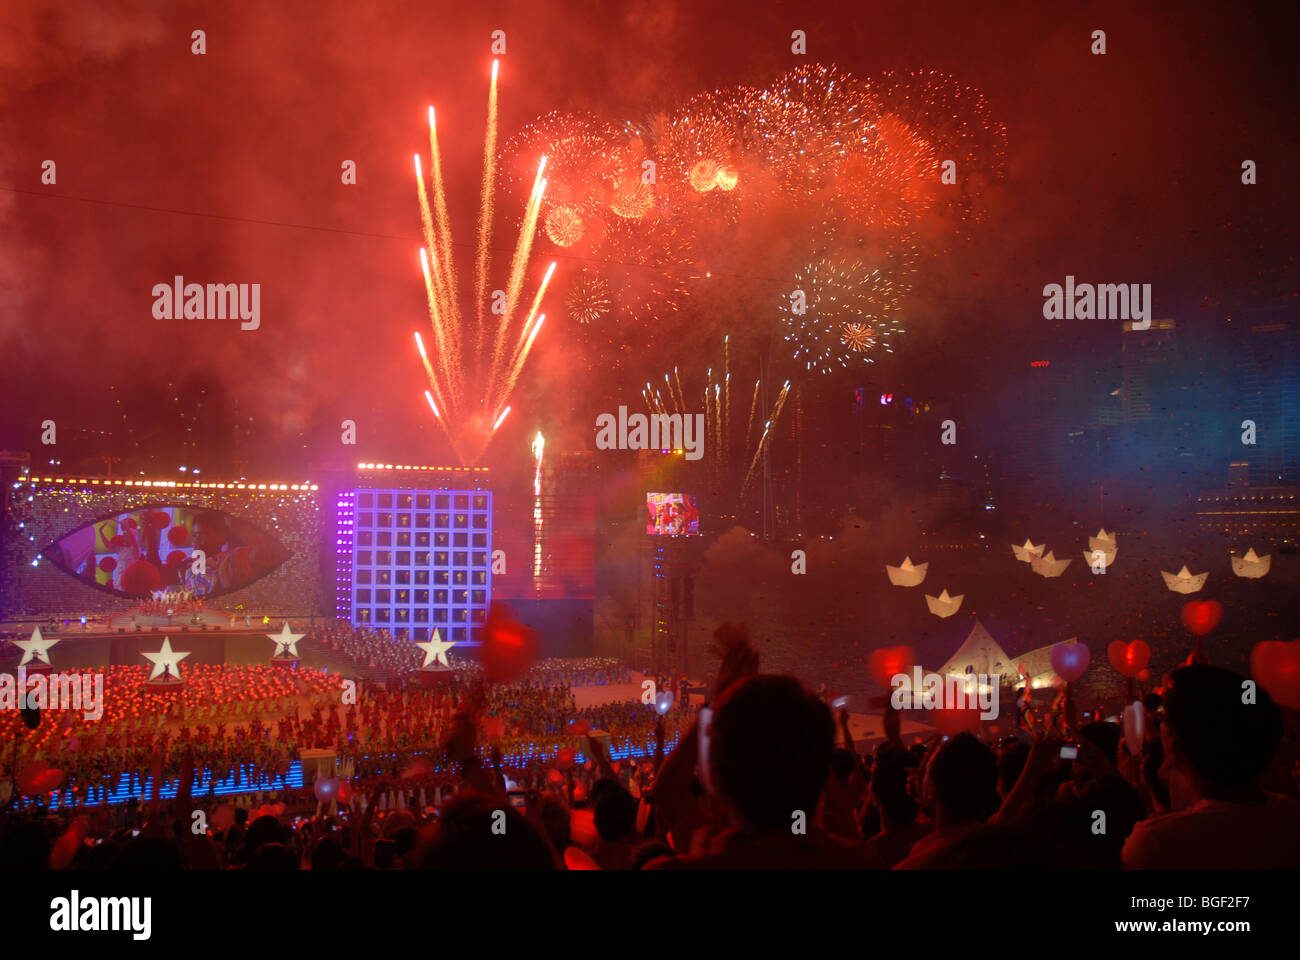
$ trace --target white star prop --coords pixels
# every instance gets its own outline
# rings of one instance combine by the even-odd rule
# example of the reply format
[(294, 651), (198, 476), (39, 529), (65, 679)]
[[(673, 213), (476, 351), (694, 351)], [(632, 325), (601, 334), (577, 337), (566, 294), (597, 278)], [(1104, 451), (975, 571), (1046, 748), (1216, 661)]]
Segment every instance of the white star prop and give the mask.
[(57, 638), (48, 640), (44, 639), (38, 626), (28, 641), (18, 640), (12, 642), (24, 651), (24, 655), (18, 666), (26, 665), (34, 659), (38, 659), (47, 665), (51, 664), (49, 648), (61, 641)]
[(425, 651), (425, 659), (421, 669), (426, 669), (435, 664), (440, 664), (445, 667), (451, 667), (445, 653), (457, 643), (453, 642), (446, 642), (441, 639), (440, 631), (435, 629), (432, 639), (424, 642), (416, 642), (415, 645)]
[(306, 634), (291, 634), (287, 621), (283, 623), (282, 631), (278, 634), (267, 634), (268, 638), (274, 641), (278, 645), (273, 656), (280, 656), (284, 654), (288, 654), (295, 658), (300, 657), (295, 644)]
[(141, 652), (143, 656), (154, 664), (149, 680), (153, 680), (168, 674), (180, 680), (179, 661), (189, 656), (190, 652), (176, 652), (172, 650), (169, 637), (164, 637), (161, 649), (156, 653)]

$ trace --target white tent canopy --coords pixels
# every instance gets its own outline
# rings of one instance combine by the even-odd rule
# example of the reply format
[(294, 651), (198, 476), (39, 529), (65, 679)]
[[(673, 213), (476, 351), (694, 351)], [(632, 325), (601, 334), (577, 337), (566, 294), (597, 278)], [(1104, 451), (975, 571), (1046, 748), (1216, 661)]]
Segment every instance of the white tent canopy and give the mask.
[(1018, 657), (1009, 656), (978, 619), (969, 635), (948, 661), (935, 672), (944, 675), (966, 676), (974, 674), (1000, 674), (1003, 684), (1018, 687), (1022, 682), (1018, 669), (1019, 663), (1025, 663), (1032, 687), (1036, 689), (1054, 686), (1055, 674), (1050, 661), (1050, 652), (1054, 644), (1032, 650)]
[(961, 646), (947, 662), (935, 672), (941, 675), (999, 674), (1009, 678), (1008, 682), (1015, 682), (1015, 664), (981, 623), (977, 620), (971, 632)]

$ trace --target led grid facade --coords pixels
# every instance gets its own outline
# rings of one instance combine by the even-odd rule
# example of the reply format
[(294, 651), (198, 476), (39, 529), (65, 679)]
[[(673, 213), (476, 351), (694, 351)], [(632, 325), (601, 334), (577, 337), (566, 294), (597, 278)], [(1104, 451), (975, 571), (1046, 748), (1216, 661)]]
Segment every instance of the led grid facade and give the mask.
[(353, 493), (351, 524), (351, 624), (389, 631), (395, 640), (427, 641), (436, 628), (444, 640), (474, 645), (491, 599), (492, 492), (482, 490), (357, 488)]
[(342, 491), (336, 497), (336, 525), (334, 585), (334, 615), (337, 620), (351, 620), (353, 588), (352, 580), (356, 491)]

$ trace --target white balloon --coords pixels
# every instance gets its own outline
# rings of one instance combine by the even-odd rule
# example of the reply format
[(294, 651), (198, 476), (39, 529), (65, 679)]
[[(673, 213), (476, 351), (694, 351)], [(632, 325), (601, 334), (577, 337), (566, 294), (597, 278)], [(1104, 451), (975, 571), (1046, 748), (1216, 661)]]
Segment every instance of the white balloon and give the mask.
[(1126, 747), (1132, 756), (1139, 756), (1142, 750), (1145, 726), (1144, 717), (1144, 705), (1139, 701), (1134, 701), (1125, 708), (1123, 714), (1123, 734)]

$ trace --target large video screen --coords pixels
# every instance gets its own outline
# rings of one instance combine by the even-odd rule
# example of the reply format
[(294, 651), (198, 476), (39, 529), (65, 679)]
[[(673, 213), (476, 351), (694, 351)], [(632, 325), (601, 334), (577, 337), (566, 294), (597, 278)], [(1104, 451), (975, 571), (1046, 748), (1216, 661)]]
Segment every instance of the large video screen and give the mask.
[[(65, 534), (42, 551), (42, 556), (64, 572), (98, 588), (131, 597), (148, 596), (158, 590), (182, 589), (196, 596), (218, 596), (242, 588), (271, 572), (289, 557), (289, 551), (273, 537), (247, 521), (217, 510), (175, 505), (152, 505), (101, 518)], [(203, 563), (197, 563), (196, 550), (203, 551)]]
[(693, 494), (653, 492), (648, 492), (646, 496), (647, 516), (646, 532), (650, 535), (665, 536), (700, 536), (697, 496)]

